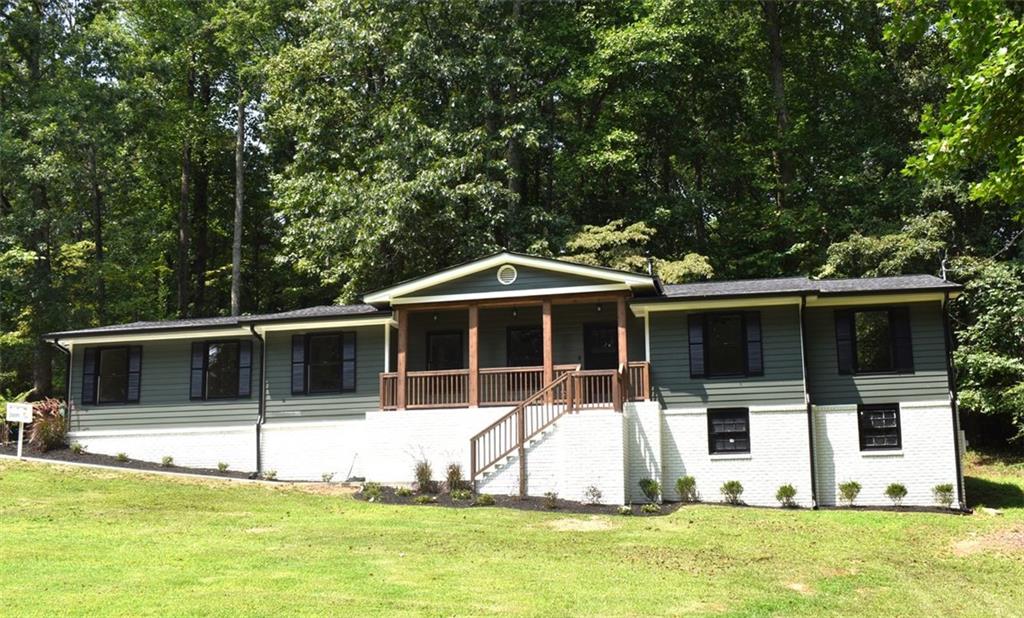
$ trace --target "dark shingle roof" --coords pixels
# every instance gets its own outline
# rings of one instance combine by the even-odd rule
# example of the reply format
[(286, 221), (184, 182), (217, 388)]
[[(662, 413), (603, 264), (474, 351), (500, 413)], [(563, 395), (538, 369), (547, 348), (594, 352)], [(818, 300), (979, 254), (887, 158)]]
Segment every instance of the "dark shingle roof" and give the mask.
[(931, 275), (906, 275), (889, 277), (815, 280), (805, 277), (790, 277), (782, 278), (664, 285), (664, 298), (679, 299), (697, 299), (748, 296), (783, 296), (807, 294), (827, 295), (838, 294), (869, 294), (873, 293), (958, 290), (962, 286)]
[(376, 314), (390, 314), (390, 311), (382, 311), (370, 305), (362, 304), (336, 305), (310, 307), (286, 312), (226, 317), (194, 318), (162, 321), (142, 321), (45, 334), (44, 338), (64, 337), (118, 333), (152, 332), (225, 327), (246, 326), (250, 324), (296, 320), (310, 320)]

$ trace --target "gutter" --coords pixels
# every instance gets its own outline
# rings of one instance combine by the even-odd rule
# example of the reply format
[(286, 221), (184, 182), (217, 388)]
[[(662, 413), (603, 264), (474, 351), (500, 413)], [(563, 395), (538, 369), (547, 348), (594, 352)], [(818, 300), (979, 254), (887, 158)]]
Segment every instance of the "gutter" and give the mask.
[(261, 428), (265, 421), (265, 391), (266, 369), (265, 338), (256, 331), (255, 325), (250, 324), (251, 335), (259, 341), (260, 359), (260, 364), (258, 385), (259, 389), (258, 400), (258, 414), (257, 421), (255, 425), (256, 449), (256, 471), (257, 475), (262, 475), (261, 436)]
[(952, 352), (954, 344), (948, 306), (950, 293), (946, 292), (942, 306), (946, 359), (947, 379), (952, 419), (953, 438), (957, 488), (960, 508), (963, 512), (967, 510), (960, 453), (960, 431), (958, 407), (957, 401), (958, 397), (955, 370), (952, 359)]
[(808, 350), (806, 331), (806, 295), (802, 295), (799, 309), (802, 355), (802, 364), (807, 420), (811, 491), (812, 508), (817, 510), (818, 506), (816, 487), (816, 477), (812, 399), (810, 390), (807, 354)]

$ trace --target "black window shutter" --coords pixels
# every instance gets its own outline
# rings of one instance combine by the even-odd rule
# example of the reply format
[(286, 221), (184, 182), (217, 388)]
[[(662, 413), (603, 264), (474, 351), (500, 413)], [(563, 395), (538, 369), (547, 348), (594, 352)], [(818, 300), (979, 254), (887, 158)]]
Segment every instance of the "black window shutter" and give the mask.
[(893, 351), (894, 369), (900, 373), (912, 373), (914, 369), (911, 332), (910, 324), (909, 307), (897, 307), (890, 310), (890, 330), (893, 340)]
[(140, 400), (141, 378), (141, 366), (142, 346), (129, 346), (128, 351), (127, 393), (126, 401), (129, 403), (138, 403)]
[(239, 348), (238, 397), (242, 398), (251, 396), (252, 354), (252, 340), (244, 340), (239, 342)]
[(853, 323), (853, 312), (848, 310), (836, 310), (835, 315), (836, 341), (838, 368), (839, 374), (853, 374), (854, 366)]
[(342, 347), (340, 356), (341, 388), (342, 391), (352, 391), (356, 390), (356, 332), (345, 332), (339, 337)]
[(97, 348), (87, 348), (84, 350), (81, 400), (82, 405), (94, 405), (96, 402), (96, 372), (97, 352)]
[(688, 320), (690, 376), (694, 378), (703, 377), (705, 373), (704, 334), (705, 314), (689, 314)]
[(753, 311), (745, 313), (746, 330), (747, 375), (758, 376), (763, 375), (763, 363), (762, 334), (760, 316), (759, 312)]
[(292, 384), (291, 388), (292, 394), (304, 394), (306, 389), (305, 379), (306, 375), (306, 337), (303, 335), (293, 335), (292, 340), (292, 361), (291, 380)]
[(204, 399), (205, 390), (204, 387), (206, 350), (206, 346), (205, 342), (193, 342), (191, 351), (190, 388), (190, 398), (199, 400)]

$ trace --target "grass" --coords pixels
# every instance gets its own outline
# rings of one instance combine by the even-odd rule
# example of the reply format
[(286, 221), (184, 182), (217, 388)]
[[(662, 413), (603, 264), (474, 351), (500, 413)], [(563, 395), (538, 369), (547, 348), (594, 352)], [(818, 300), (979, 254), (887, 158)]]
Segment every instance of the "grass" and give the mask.
[(986, 474), (984, 463), (974, 466), (968, 488), (987, 490), (986, 499), (1004, 509), (1003, 515), (953, 515), (830, 510), (818, 512), (695, 505), (661, 518), (593, 517), (484, 508), (454, 510), (431, 506), (394, 506), (364, 503), (330, 490), (186, 480), (0, 460), (0, 574), (0, 607), (5, 615), (325, 614), (451, 614), (600, 615), (728, 614), (732, 615), (905, 614), (1014, 615), (1024, 603), (1024, 475)]

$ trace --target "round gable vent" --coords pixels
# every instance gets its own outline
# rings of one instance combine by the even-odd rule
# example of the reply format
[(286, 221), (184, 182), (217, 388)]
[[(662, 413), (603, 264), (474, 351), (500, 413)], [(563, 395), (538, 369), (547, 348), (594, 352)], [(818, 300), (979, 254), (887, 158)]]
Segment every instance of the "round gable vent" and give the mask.
[(503, 285), (509, 285), (515, 282), (518, 274), (516, 268), (511, 265), (507, 264), (500, 267), (497, 272), (497, 280)]

